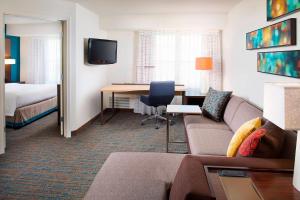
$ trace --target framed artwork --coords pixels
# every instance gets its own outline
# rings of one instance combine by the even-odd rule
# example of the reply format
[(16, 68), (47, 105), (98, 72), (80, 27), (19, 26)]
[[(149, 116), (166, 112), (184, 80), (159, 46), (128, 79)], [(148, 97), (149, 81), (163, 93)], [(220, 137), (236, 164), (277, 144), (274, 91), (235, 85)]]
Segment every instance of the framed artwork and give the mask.
[(257, 71), (259, 72), (277, 75), (291, 77), (296, 78), (300, 78), (300, 50), (297, 50), (293, 51), (288, 51), (266, 52), (259, 52), (257, 58)]
[(300, 0), (267, 0), (267, 21), (270, 21), (284, 16), (292, 13), (300, 9)]
[(285, 46), (296, 45), (296, 18), (293, 18), (286, 20), (266, 27), (250, 32), (246, 34), (246, 46), (247, 50), (266, 48), (275, 47)]

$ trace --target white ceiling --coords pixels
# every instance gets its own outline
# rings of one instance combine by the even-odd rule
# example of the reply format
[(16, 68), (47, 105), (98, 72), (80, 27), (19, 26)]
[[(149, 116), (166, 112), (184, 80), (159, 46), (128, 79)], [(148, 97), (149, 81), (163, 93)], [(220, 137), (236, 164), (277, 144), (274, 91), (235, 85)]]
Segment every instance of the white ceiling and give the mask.
[(17, 16), (11, 15), (6, 15), (5, 14), (4, 19), (5, 24), (35, 24), (50, 23), (50, 21), (48, 21), (36, 18), (26, 17)]
[(83, 6), (95, 12), (100, 15), (126, 14), (208, 14), (206, 13), (223, 14), (229, 12), (229, 10), (241, 0), (68, 0), (70, 1), (77, 2)]

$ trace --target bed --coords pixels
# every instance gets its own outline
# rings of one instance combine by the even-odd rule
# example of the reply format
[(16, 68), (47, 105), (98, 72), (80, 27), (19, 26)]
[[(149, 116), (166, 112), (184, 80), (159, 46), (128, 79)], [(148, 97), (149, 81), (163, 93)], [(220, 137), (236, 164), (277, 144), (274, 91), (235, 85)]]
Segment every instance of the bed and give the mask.
[(29, 84), (9, 83), (5, 83), (5, 109), (6, 123), (6, 127), (11, 128), (20, 128), (51, 113), (57, 110), (57, 85), (45, 84)]

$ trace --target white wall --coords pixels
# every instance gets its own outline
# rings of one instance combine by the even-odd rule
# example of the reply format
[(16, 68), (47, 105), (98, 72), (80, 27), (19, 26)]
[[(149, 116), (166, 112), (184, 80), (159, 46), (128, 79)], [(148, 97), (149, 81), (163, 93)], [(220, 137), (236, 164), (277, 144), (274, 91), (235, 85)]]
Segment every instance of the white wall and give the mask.
[[(283, 20), (294, 17), (298, 18), (298, 22), (300, 19), (300, 12), (299, 12), (271, 22), (266, 22), (266, 1), (260, 0), (244, 0), (233, 8), (228, 15), (228, 23), (224, 31), (223, 46), (223, 54), (224, 78), (223, 76), (224, 84), (224, 89), (229, 90), (233, 90), (235, 94), (243, 97), (247, 99), (261, 107), (263, 106), (263, 82), (300, 82), (300, 80), (292, 78), (266, 74), (257, 72), (257, 52), (265, 51), (292, 50), (299, 49), (300, 45), (300, 37), (297, 37), (297, 46), (254, 50), (246, 50), (246, 33)], [(298, 34), (300, 31), (300, 26), (297, 29)]]
[(118, 50), (117, 63), (112, 65), (108, 65), (108, 79), (109, 83), (130, 83), (135, 82), (135, 68), (136, 70), (135, 63), (135, 49), (136, 41), (135, 43), (136, 35), (134, 31), (108, 31), (107, 34), (109, 39), (116, 40), (118, 41)]
[(73, 106), (76, 111), (75, 114), (76, 118), (75, 123), (72, 124), (72, 130), (75, 130), (81, 127), (81, 126), (100, 113), (100, 89), (107, 84), (107, 78), (106, 80), (108, 66), (102, 65), (89, 65), (85, 64), (84, 59), (84, 40), (90, 37), (99, 38), (106, 38), (106, 33), (100, 30), (99, 26), (100, 24), (98, 15), (95, 14), (90, 11), (79, 5), (76, 5), (76, 83), (75, 81), (76, 86), (75, 97)]
[(132, 15), (126, 14), (128, 15), (117, 15), (103, 16), (101, 17), (102, 21), (102, 25), (105, 29), (114, 30), (137, 30), (170, 29), (188, 29), (192, 30), (196, 29), (200, 30), (215, 29), (221, 29), (225, 28), (227, 15), (225, 14), (149, 14), (145, 15), (139, 14)]
[(7, 34), (10, 35), (23, 37), (30, 36), (57, 36), (61, 35), (62, 31), (62, 26), (60, 22), (50, 22), (52, 23), (48, 23), (36, 24), (38, 23), (32, 24), (8, 24), (7, 27)]

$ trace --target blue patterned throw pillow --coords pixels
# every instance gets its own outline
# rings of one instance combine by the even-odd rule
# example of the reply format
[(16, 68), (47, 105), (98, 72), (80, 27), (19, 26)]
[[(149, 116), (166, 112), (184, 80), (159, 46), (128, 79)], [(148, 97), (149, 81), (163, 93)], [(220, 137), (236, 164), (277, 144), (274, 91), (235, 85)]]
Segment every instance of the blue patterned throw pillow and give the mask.
[(212, 89), (214, 88), (209, 88), (209, 90), (205, 99), (202, 107), (202, 111), (203, 115), (214, 120), (219, 122), (223, 120), (223, 114), (227, 104), (230, 99), (232, 92), (226, 91), (219, 91)]

